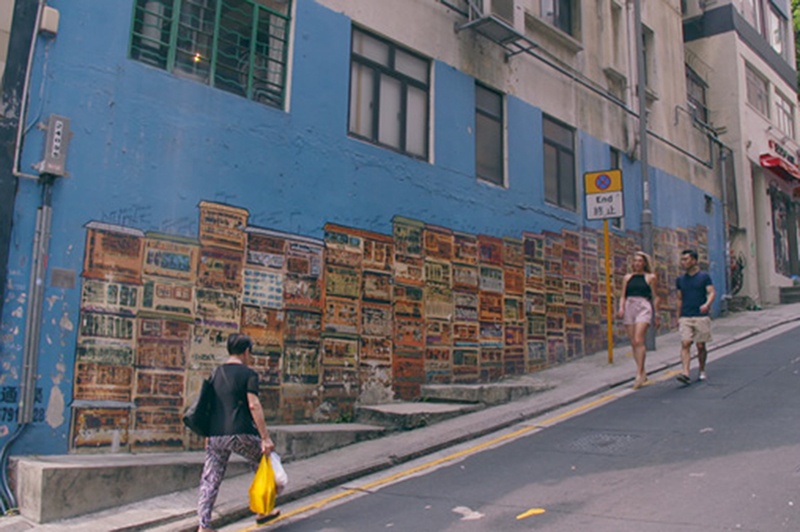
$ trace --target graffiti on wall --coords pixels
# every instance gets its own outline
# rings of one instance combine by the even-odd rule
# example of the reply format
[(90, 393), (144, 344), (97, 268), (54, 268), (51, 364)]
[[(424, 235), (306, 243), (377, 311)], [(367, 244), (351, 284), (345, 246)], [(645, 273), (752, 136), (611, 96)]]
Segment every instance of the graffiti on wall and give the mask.
[[(70, 443), (73, 451), (129, 450), (133, 451), (198, 449), (202, 442), (182, 427), (180, 415), (212, 368), (226, 359), (225, 343), (230, 332), (248, 333), (255, 342), (251, 364), (260, 376), (260, 396), (270, 422), (291, 423), (348, 419), (355, 405), (418, 398), (422, 384), (487, 382), (540, 369), (606, 348), (605, 277), (602, 235), (594, 230), (529, 233), (507, 238), (468, 234), (402, 217), (394, 217), (391, 236), (328, 223), (322, 240), (248, 225), (246, 209), (214, 202), (201, 202), (197, 239), (99, 222), (87, 223)], [(707, 228), (700, 226), (688, 229), (655, 229), (655, 257), (660, 279), (673, 279), (680, 273), (677, 258), (681, 249), (695, 247), (705, 261), (708, 256)], [(612, 273), (616, 294), (632, 253), (638, 248), (638, 234), (612, 235)], [(675, 296), (669, 282), (660, 283), (662, 325), (667, 328), (676, 320)]]

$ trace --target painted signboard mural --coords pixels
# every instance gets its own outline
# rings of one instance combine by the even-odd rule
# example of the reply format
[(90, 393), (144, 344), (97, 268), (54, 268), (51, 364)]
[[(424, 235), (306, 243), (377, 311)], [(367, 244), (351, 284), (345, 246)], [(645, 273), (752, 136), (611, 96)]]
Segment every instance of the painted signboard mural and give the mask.
[[(424, 383), (479, 383), (534, 371), (606, 348), (605, 276), (602, 235), (594, 230), (529, 233), (502, 238), (471, 234), (395, 216), (391, 236), (328, 223), (322, 240), (248, 225), (248, 210), (220, 203), (200, 202), (197, 239), (99, 222), (87, 223), (70, 445), (76, 452), (196, 450), (202, 442), (183, 428), (180, 414), (213, 367), (226, 359), (225, 343), (229, 333), (241, 331), (251, 335), (255, 343), (251, 364), (260, 374), (261, 397), (270, 423), (297, 423), (350, 419), (355, 405), (417, 398)], [(676, 322), (675, 294), (669, 281), (679, 275), (678, 251), (693, 246), (707, 262), (708, 235), (705, 226), (682, 229), (655, 229), (655, 261), (660, 279), (661, 322), (666, 329)], [(612, 235), (612, 264), (615, 295), (639, 239), (636, 233)]]

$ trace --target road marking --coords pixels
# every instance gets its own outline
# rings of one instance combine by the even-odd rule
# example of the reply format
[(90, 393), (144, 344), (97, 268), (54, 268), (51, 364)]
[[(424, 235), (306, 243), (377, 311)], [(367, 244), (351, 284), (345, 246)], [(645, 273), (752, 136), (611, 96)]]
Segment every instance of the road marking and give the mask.
[(521, 520), (534, 515), (540, 515), (546, 512), (546, 510), (542, 508), (533, 508), (516, 516), (516, 520)]
[(415, 474), (479, 452), (491, 447), (550, 426), (569, 418), (587, 411), (619, 397), (617, 393), (610, 393), (580, 406), (574, 408), (536, 424), (523, 427), (512, 432), (454, 453), (374, 481), (355, 488), (351, 488), (311, 504), (284, 513), (269, 522), (269, 525), (253, 525), (240, 530), (237, 532), (252, 532), (273, 524), (307, 512), (320, 509), (336, 501), (377, 488)]

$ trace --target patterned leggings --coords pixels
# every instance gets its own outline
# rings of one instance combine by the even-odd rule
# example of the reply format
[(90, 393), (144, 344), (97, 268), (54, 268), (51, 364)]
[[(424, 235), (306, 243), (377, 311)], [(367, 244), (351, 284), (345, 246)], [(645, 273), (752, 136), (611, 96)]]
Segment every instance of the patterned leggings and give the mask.
[(198, 509), (199, 521), (200, 526), (204, 528), (211, 528), (211, 520), (213, 507), (218, 495), (220, 485), (224, 477), (229, 459), (232, 451), (252, 462), (255, 470), (262, 456), (259, 436), (247, 434), (238, 435), (210, 436), (207, 441), (205, 461), (200, 484)]

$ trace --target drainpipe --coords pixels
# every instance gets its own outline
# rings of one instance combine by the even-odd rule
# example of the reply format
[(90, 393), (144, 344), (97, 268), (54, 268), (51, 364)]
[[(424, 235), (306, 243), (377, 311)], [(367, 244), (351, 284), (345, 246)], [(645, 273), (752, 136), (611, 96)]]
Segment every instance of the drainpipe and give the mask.
[[(640, 222), (640, 226), (642, 237), (642, 245), (644, 252), (653, 258), (653, 219), (650, 204), (650, 181), (648, 164), (648, 146), (646, 88), (646, 71), (642, 25), (641, 0), (634, 0), (634, 30), (635, 34), (637, 65), (637, 89), (639, 113), (639, 141), (642, 187), (642, 208)], [(655, 324), (647, 329), (645, 341), (646, 349), (651, 351), (656, 348)]]

